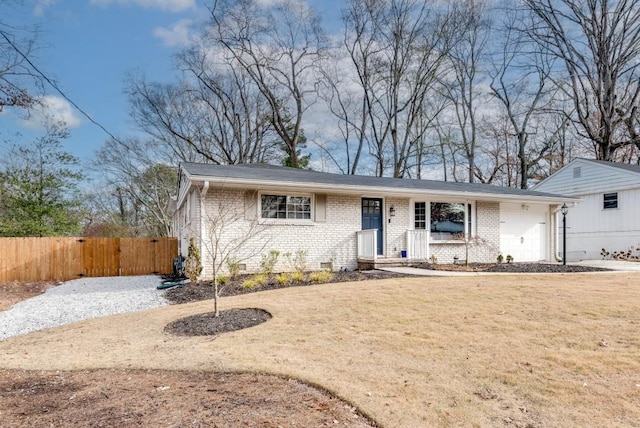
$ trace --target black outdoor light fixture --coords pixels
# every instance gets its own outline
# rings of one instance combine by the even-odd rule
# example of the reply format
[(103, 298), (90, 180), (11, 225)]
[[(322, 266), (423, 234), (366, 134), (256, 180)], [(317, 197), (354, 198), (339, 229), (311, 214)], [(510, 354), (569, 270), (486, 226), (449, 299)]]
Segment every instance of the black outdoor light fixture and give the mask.
[(563, 263), (566, 267), (566, 216), (568, 212), (568, 206), (564, 203), (561, 208), (561, 212), (563, 217), (563, 221), (562, 225), (563, 231), (563, 258), (562, 256)]
[(390, 217), (395, 216), (396, 212), (395, 206), (391, 205), (389, 209), (389, 215), (392, 216)]

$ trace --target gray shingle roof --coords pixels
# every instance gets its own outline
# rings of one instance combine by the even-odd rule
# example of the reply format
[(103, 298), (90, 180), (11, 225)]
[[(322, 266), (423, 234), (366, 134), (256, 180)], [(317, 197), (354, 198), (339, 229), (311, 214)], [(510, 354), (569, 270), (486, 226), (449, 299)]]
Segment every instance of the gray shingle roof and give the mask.
[(447, 193), (452, 195), (477, 194), (483, 194), (497, 196), (531, 198), (549, 198), (573, 200), (574, 198), (535, 191), (511, 188), (475, 183), (467, 183), (381, 177), (327, 173), (263, 164), (221, 165), (198, 163), (181, 163), (183, 169), (193, 180), (204, 179), (215, 181), (224, 181), (225, 179), (244, 180), (255, 182), (274, 182), (304, 184), (315, 187), (323, 187), (328, 190), (343, 186), (363, 188), (367, 188), (377, 192), (391, 192), (399, 190), (409, 191), (414, 190), (418, 193)]
[(580, 158), (582, 160), (598, 164), (617, 168), (640, 174), (640, 165), (628, 164), (608, 161), (596, 160), (592, 159)]

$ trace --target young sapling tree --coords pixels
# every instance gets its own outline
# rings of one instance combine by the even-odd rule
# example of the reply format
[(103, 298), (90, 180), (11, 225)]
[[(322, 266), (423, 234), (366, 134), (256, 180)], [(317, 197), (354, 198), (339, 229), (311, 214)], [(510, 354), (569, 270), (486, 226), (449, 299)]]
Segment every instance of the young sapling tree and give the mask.
[(259, 223), (257, 219), (246, 219), (244, 211), (228, 203), (219, 202), (208, 209), (205, 215), (205, 230), (207, 238), (204, 245), (210, 257), (213, 278), (214, 296), (214, 309), (215, 317), (219, 316), (219, 303), (220, 285), (218, 279), (224, 267), (228, 265), (230, 261), (234, 264), (238, 264), (262, 253), (268, 245), (270, 240), (265, 235), (265, 225)]

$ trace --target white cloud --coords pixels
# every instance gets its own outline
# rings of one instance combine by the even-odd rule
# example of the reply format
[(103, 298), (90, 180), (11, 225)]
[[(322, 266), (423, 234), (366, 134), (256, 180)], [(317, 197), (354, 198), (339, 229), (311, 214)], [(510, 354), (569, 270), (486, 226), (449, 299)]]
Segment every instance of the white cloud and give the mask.
[(182, 19), (174, 24), (171, 28), (159, 27), (155, 28), (153, 32), (154, 36), (162, 40), (163, 44), (170, 47), (187, 46), (190, 40), (190, 31), (193, 21), (189, 19)]
[(38, 0), (35, 5), (34, 8), (34, 14), (39, 17), (40, 17), (44, 16), (45, 12), (45, 8), (46, 9), (56, 3), (56, 0)]
[(172, 12), (179, 12), (196, 8), (196, 0), (91, 0), (91, 4), (106, 6), (116, 3), (122, 5), (135, 5), (147, 8), (152, 8), (164, 10)]
[(63, 121), (69, 129), (77, 127), (81, 124), (81, 120), (74, 109), (69, 102), (62, 98), (54, 96), (45, 96), (40, 101), (41, 103), (32, 109), (28, 118), (21, 120), (21, 124), (25, 127), (31, 129), (44, 129), (48, 123)]

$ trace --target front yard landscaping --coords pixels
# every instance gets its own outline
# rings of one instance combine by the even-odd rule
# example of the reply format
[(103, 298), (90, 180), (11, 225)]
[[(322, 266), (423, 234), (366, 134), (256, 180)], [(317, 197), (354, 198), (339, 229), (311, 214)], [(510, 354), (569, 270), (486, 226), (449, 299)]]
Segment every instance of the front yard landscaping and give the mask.
[[(384, 427), (451, 426), (573, 427), (578, 426), (640, 426), (640, 340), (636, 332), (640, 321), (640, 274), (607, 272), (590, 274), (512, 275), (434, 278), (414, 277), (293, 287), (221, 298), (221, 309), (262, 308), (273, 318), (254, 327), (210, 337), (173, 336), (163, 329), (175, 320), (212, 311), (212, 301), (206, 300), (84, 322), (0, 341), (3, 375), (36, 377), (45, 369), (52, 389), (62, 389), (64, 382), (55, 382), (55, 376), (69, 376), (86, 370), (97, 375), (85, 379), (106, 404), (119, 383), (131, 376), (134, 385), (123, 384), (144, 399), (135, 410), (178, 425), (213, 425), (215, 416), (250, 403), (256, 410), (271, 403), (268, 397), (255, 398), (250, 388), (237, 395), (211, 397), (207, 389), (219, 389), (213, 373), (269, 373), (319, 386), (348, 401), (344, 416), (329, 417), (312, 426), (356, 426), (366, 420), (349, 407), (353, 406)], [(239, 380), (236, 388), (259, 387), (279, 397), (291, 394), (259, 377)], [(24, 421), (24, 407), (7, 406), (8, 391), (0, 390), (1, 420)], [(218, 423), (224, 426), (294, 426), (271, 416), (249, 421)], [(278, 401), (277, 413), (292, 416), (310, 411)], [(137, 382), (137, 374), (148, 371), (150, 380)], [(132, 409), (110, 407), (120, 417)], [(313, 404), (312, 409), (325, 408), (325, 404)]]

